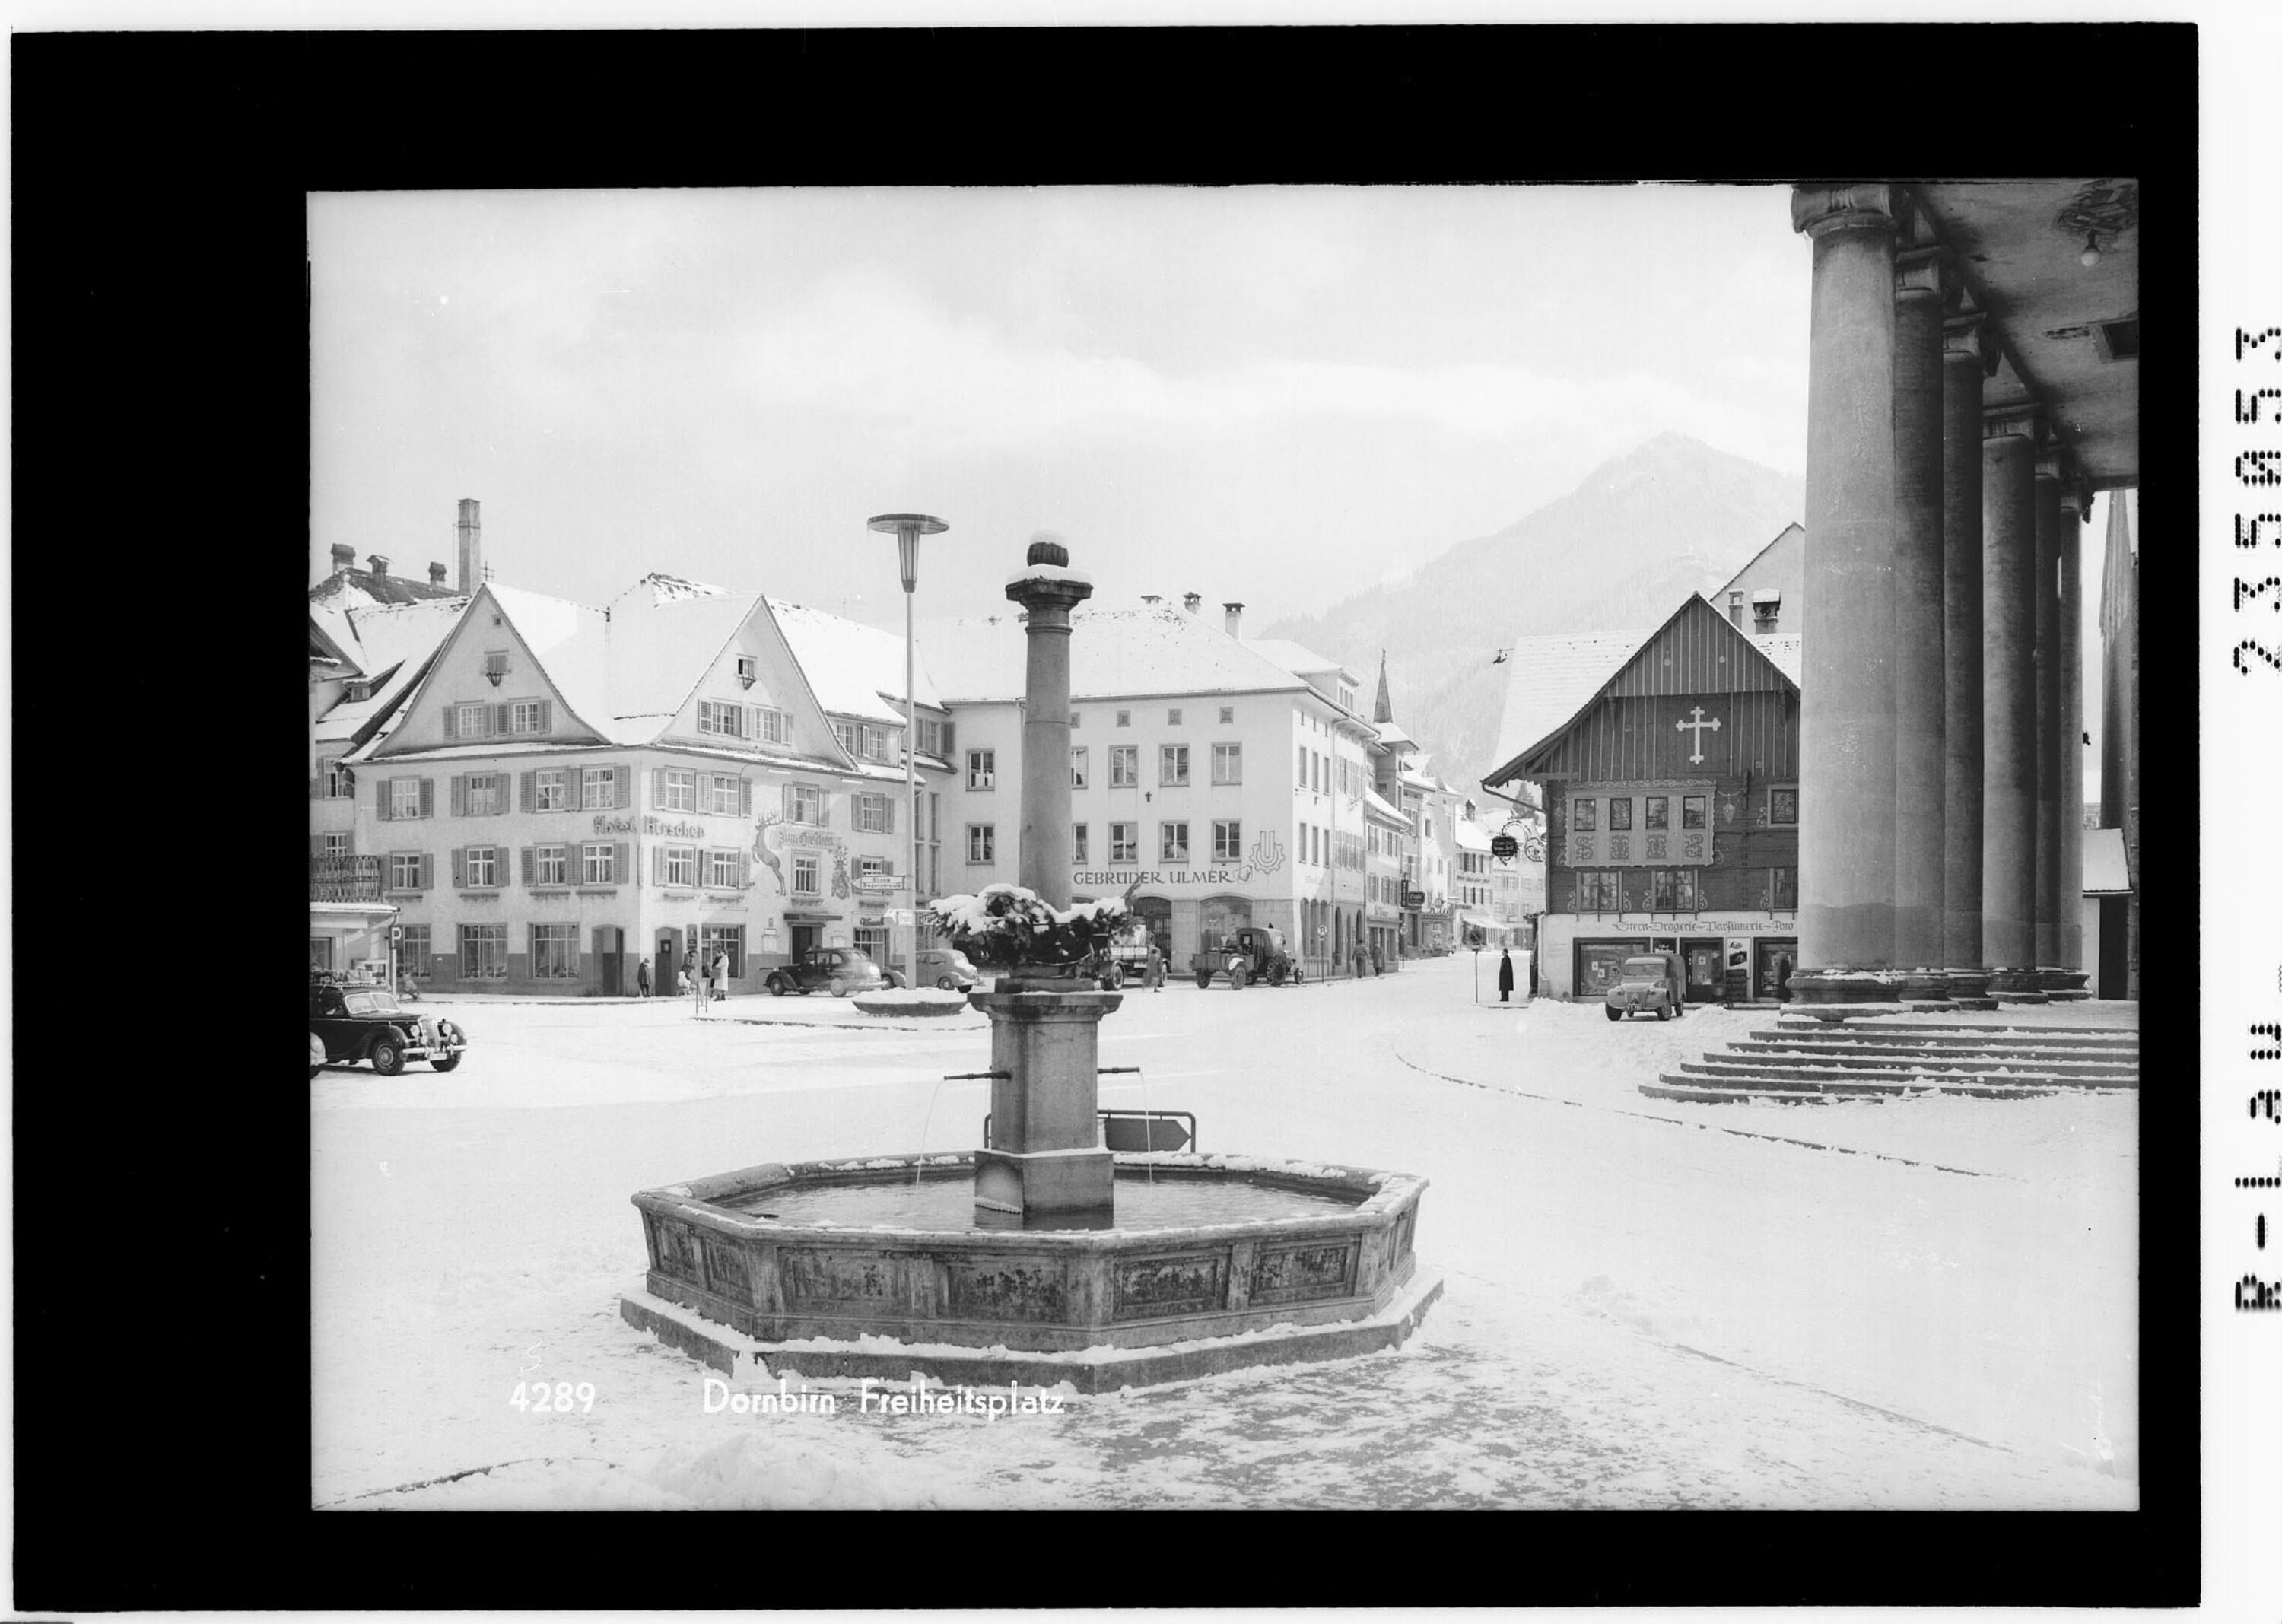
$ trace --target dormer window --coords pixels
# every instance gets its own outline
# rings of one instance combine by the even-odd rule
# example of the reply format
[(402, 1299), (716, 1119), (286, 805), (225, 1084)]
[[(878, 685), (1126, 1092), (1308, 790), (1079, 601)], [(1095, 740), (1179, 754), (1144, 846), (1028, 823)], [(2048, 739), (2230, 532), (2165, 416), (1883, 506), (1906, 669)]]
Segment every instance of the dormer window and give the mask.
[(736, 657), (736, 676), (742, 687), (749, 689), (754, 686), (757, 678), (757, 661), (756, 657), (741, 656)]
[(495, 688), (501, 685), (508, 671), (508, 654), (506, 650), (488, 651), (485, 656), (483, 672), (487, 680)]

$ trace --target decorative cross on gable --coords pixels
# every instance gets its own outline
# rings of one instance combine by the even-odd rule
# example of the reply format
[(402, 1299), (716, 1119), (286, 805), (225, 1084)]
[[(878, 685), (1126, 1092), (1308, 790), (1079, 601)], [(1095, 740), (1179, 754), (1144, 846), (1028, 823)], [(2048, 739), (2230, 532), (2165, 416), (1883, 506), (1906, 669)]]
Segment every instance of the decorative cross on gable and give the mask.
[(1675, 722), (1675, 730), (1695, 730), (1693, 738), (1694, 752), (1688, 758), (1693, 764), (1701, 764), (1705, 758), (1702, 747), (1702, 734), (1704, 730), (1718, 732), (1721, 726), (1720, 720), (1715, 717), (1706, 721), (1703, 708), (1698, 705), (1692, 709), (1692, 720), (1682, 719)]

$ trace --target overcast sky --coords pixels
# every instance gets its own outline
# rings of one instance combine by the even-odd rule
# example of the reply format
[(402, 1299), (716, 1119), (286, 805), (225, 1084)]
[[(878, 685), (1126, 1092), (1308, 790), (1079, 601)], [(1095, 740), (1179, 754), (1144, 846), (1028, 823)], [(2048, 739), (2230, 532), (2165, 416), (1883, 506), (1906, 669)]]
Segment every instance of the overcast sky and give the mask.
[(1525, 516), (1610, 458), (1667, 429), (1790, 472), (1804, 470), (1809, 248), (1789, 228), (1785, 187), (1546, 187), (783, 190), (319, 195), (312, 199), (314, 574), (337, 540), (417, 577), (431, 558), (452, 565), (457, 499), (480, 499), (486, 561), (509, 583), (600, 604), (654, 568), (815, 604), (901, 630), (893, 541), (864, 530), (872, 514), (919, 509), (950, 522), (922, 554), (920, 618), (990, 611), (1034, 532), (1060, 532), (1106, 603), (1187, 591), (1246, 602), (1251, 626), (1329, 602)]

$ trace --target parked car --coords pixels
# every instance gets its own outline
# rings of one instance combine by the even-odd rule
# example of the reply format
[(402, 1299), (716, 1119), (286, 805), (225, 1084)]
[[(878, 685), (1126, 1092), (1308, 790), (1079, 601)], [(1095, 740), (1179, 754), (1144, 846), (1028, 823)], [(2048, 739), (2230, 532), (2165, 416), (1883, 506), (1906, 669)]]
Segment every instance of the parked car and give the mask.
[(1658, 1020), (1668, 1020), (1684, 1009), (1685, 973), (1677, 953), (1633, 955), (1625, 960), (1603, 996), (1604, 1012), (1609, 1021), (1620, 1021), (1629, 1014), (1653, 1012)]
[(917, 956), (920, 984), (951, 991), (969, 991), (980, 984), (983, 978), (977, 967), (964, 953), (953, 948), (941, 946), (919, 949)]
[(889, 984), (878, 966), (865, 955), (852, 949), (827, 947), (810, 948), (799, 960), (769, 971), (764, 985), (771, 995), (780, 997), (795, 991), (804, 995), (821, 988), (835, 997), (882, 988)]
[(369, 1061), (377, 1074), (390, 1077), (401, 1073), (408, 1060), (424, 1061), (439, 1072), (449, 1072), (459, 1067), (469, 1042), (464, 1030), (448, 1018), (405, 1010), (393, 992), (377, 984), (342, 984), (325, 975), (312, 978), (310, 992), (310, 1030), (316, 1044), (312, 1050), (312, 1077), (322, 1064)]
[(1216, 976), (1225, 975), (1233, 988), (1240, 990), (1252, 981), (1266, 980), (1270, 985), (1300, 984), (1303, 977), (1300, 965), (1290, 957), (1279, 929), (1268, 926), (1240, 928), (1217, 947), (1200, 950), (1191, 957), (1190, 968), (1199, 988), (1207, 988)]
[(327, 1061), (327, 1052), (322, 1039), (314, 1031), (309, 1034), (310, 1061), (310, 1076), (314, 1079)]

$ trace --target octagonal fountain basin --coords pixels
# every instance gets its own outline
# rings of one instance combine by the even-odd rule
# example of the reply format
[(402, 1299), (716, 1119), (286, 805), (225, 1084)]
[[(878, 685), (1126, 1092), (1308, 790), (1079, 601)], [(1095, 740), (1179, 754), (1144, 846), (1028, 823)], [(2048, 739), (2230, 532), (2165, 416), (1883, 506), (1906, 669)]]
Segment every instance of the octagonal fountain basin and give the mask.
[[(1115, 1208), (1106, 1227), (1060, 1215), (1050, 1220), (977, 1211), (971, 1153), (766, 1165), (634, 1194), (649, 1253), (644, 1294), (762, 1345), (802, 1344), (803, 1370), (816, 1369), (818, 1350), (880, 1348), (874, 1338), (935, 1348), (1044, 1354), (1195, 1347), (1239, 1338), (1262, 1353), (1207, 1365), (1341, 1356), (1401, 1341), (1440, 1286), (1416, 1286), (1412, 1243), (1424, 1178), (1372, 1169), (1247, 1157), (1155, 1153), (1116, 1156)], [(710, 1356), (627, 1298), (625, 1317), (704, 1357)], [(1368, 1327), (1370, 1334), (1306, 1341), (1290, 1335), (1311, 1327)], [(1202, 1373), (1184, 1358), (1180, 1374)]]

